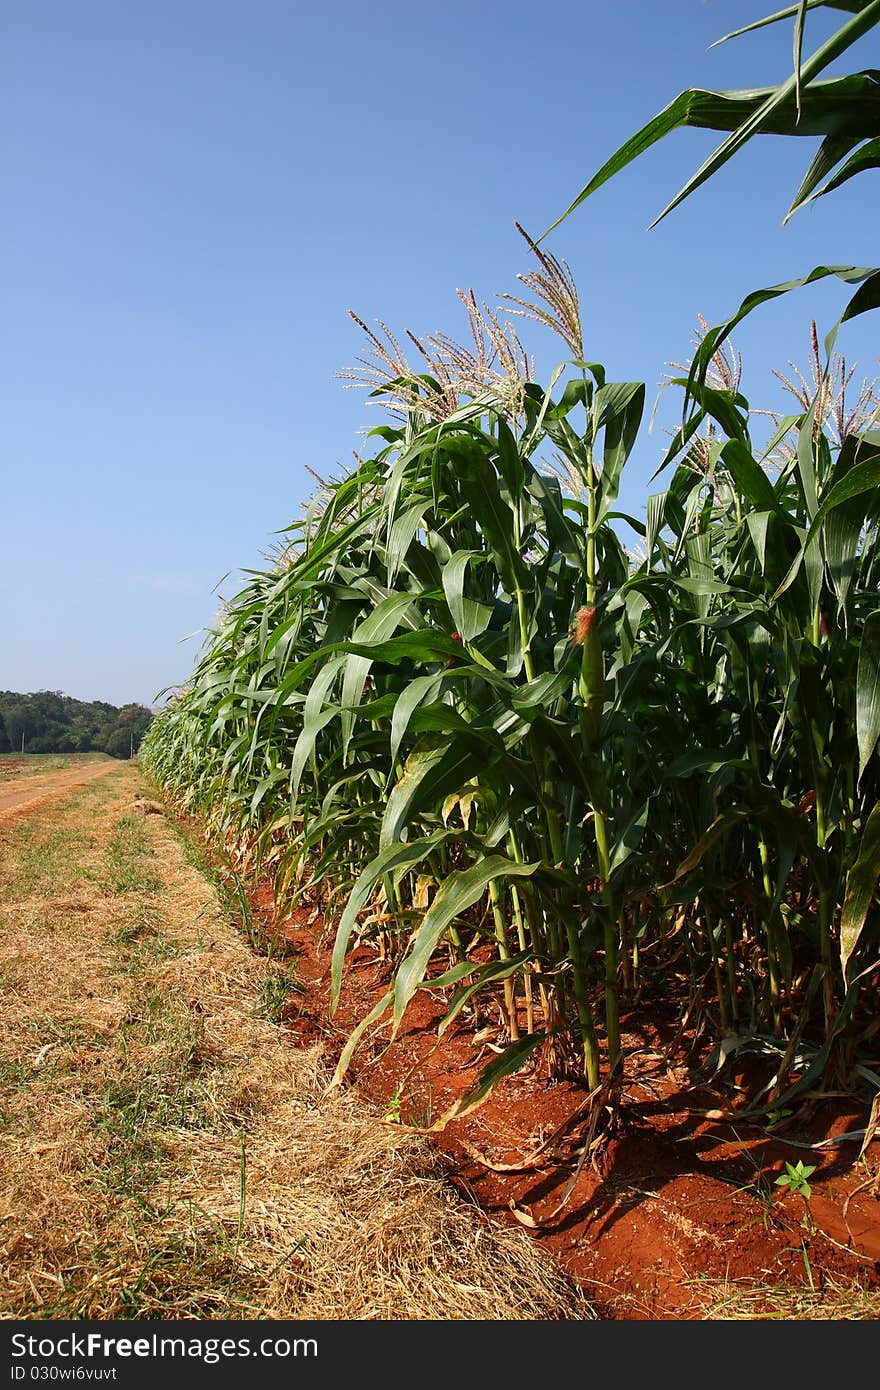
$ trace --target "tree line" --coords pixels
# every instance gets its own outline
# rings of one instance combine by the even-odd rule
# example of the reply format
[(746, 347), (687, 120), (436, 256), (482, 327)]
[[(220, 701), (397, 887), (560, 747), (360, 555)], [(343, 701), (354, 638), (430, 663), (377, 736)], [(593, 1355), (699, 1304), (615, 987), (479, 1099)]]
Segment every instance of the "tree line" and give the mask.
[(116, 758), (127, 758), (138, 751), (142, 739), (153, 718), (152, 710), (134, 702), (118, 707), (103, 701), (84, 702), (57, 691), (43, 690), (26, 694), (0, 690), (0, 752), (61, 753), (104, 752)]

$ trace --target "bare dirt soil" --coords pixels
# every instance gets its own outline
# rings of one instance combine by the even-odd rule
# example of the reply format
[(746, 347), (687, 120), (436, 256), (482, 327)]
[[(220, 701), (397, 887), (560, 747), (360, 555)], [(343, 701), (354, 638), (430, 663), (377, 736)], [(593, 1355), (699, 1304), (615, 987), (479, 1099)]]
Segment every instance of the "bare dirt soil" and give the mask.
[[(457, 1188), (489, 1216), (524, 1227), (586, 1293), (602, 1318), (639, 1320), (878, 1318), (880, 1311), (880, 1107), (837, 1091), (812, 1095), (775, 1125), (743, 1118), (774, 1074), (772, 1059), (742, 1056), (717, 1073), (708, 1065), (713, 1042), (698, 1015), (682, 1029), (687, 998), (676, 998), (675, 982), (665, 981), (663, 994), (621, 1016), (627, 1062), (619, 1124), (605, 1144), (585, 1152), (584, 1088), (573, 1082), (551, 1082), (541, 1062), (501, 1082), (484, 1105), (434, 1132)], [(389, 1045), (389, 1025), (378, 1025), (357, 1050), (346, 1078), (394, 1123), (429, 1129), (474, 1082), (503, 1039), (499, 1016), (459, 1017), (438, 1042), (437, 1027), (449, 1004), (443, 995), (423, 989), (412, 1003), (398, 1038)], [(302, 912), (280, 925), (272, 911), (270, 889), (253, 894), (255, 920), (278, 949), (291, 953), (306, 992), (290, 997), (284, 1015), (293, 1040), (304, 1047), (322, 1037), (332, 1062), (339, 1056), (351, 1031), (387, 989), (387, 972), (371, 950), (355, 951), (338, 1011), (328, 1022), (330, 939), (321, 918)], [(810, 1168), (808, 1194), (775, 1181), (798, 1163)]]
[(28, 769), (22, 759), (20, 768), (12, 762), (5, 765), (6, 776), (0, 786), (0, 820), (18, 812), (38, 805), (59, 795), (70, 788), (87, 783), (121, 766), (118, 760), (108, 759), (78, 767), (44, 772)]

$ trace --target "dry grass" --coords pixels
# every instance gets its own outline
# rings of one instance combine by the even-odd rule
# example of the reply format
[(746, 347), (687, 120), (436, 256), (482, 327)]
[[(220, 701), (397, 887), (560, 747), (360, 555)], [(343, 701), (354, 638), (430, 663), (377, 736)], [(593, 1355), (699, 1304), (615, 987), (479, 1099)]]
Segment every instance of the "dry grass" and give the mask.
[(694, 1282), (706, 1304), (700, 1318), (720, 1320), (811, 1320), (823, 1321), (850, 1320), (876, 1321), (878, 1315), (878, 1294), (859, 1287), (852, 1281), (836, 1281), (825, 1277), (821, 1289), (795, 1286), (775, 1287), (766, 1283), (754, 1284), (740, 1280), (716, 1284), (703, 1280)]
[(428, 1143), (367, 1116), (357, 1096), (345, 1091), (325, 1095), (327, 1076), (319, 1048), (297, 1051), (276, 1024), (260, 1016), (259, 1000), (274, 966), (251, 952), (221, 913), (214, 891), (190, 861), (176, 830), (162, 817), (131, 815), (133, 794), (143, 786), (134, 767), (124, 767), (39, 813), (0, 829), (4, 905), (0, 909), (0, 1131), (0, 1315), (6, 1318), (572, 1319), (593, 1317), (589, 1307), (521, 1231), (496, 1229), (454, 1193)]

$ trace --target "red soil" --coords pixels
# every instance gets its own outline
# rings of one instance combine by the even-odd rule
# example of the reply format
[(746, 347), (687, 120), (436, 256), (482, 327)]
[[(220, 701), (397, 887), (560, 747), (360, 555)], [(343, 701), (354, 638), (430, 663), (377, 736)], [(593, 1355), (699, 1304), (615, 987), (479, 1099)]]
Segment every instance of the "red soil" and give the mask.
[[(436, 1133), (435, 1140), (449, 1158), (451, 1182), (491, 1218), (520, 1221), (588, 1294), (604, 1319), (690, 1320), (725, 1316), (725, 1290), (756, 1298), (750, 1317), (762, 1317), (761, 1287), (826, 1291), (830, 1310), (835, 1288), (861, 1286), (880, 1310), (880, 1131), (872, 1138), (868, 1104), (837, 1092), (812, 1096), (770, 1134), (764, 1122), (739, 1118), (770, 1079), (773, 1067), (759, 1059), (713, 1076), (706, 1067), (712, 1040), (679, 1025), (682, 1002), (667, 996), (621, 1015), (627, 1062), (617, 1129), (584, 1160), (584, 1087), (571, 1081), (552, 1082), (538, 1061), (500, 1083), (485, 1104)], [(344, 1084), (355, 1084), (390, 1120), (423, 1128), (437, 1121), (474, 1082), (501, 1039), (499, 1015), (484, 1005), (481, 1019), (460, 1015), (438, 1043), (437, 1026), (447, 1007), (439, 991), (422, 990), (412, 1002), (397, 1040), (389, 1045), (389, 1025), (370, 1031), (355, 1054)], [(351, 1030), (387, 989), (387, 973), (375, 954), (359, 948), (349, 962), (340, 1008), (328, 1022), (330, 941), (304, 911), (280, 927), (272, 914), (270, 890), (259, 889), (253, 899), (256, 925), (296, 960), (296, 973), (306, 992), (290, 996), (284, 1016), (292, 1038), (302, 1046), (322, 1038), (331, 1061), (337, 1060)], [(774, 1180), (798, 1160), (814, 1166), (809, 1203)], [(864, 1132), (822, 1148), (816, 1144), (854, 1132)]]

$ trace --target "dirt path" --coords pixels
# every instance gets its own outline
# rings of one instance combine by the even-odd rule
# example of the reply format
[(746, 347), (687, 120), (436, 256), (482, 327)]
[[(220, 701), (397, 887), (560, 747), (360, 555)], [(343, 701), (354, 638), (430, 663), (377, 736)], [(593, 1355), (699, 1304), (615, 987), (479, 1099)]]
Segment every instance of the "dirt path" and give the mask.
[(16, 779), (0, 791), (0, 820), (14, 813), (55, 797), (69, 788), (87, 783), (111, 771), (119, 769), (121, 765), (116, 759), (71, 770), (64, 770)]

